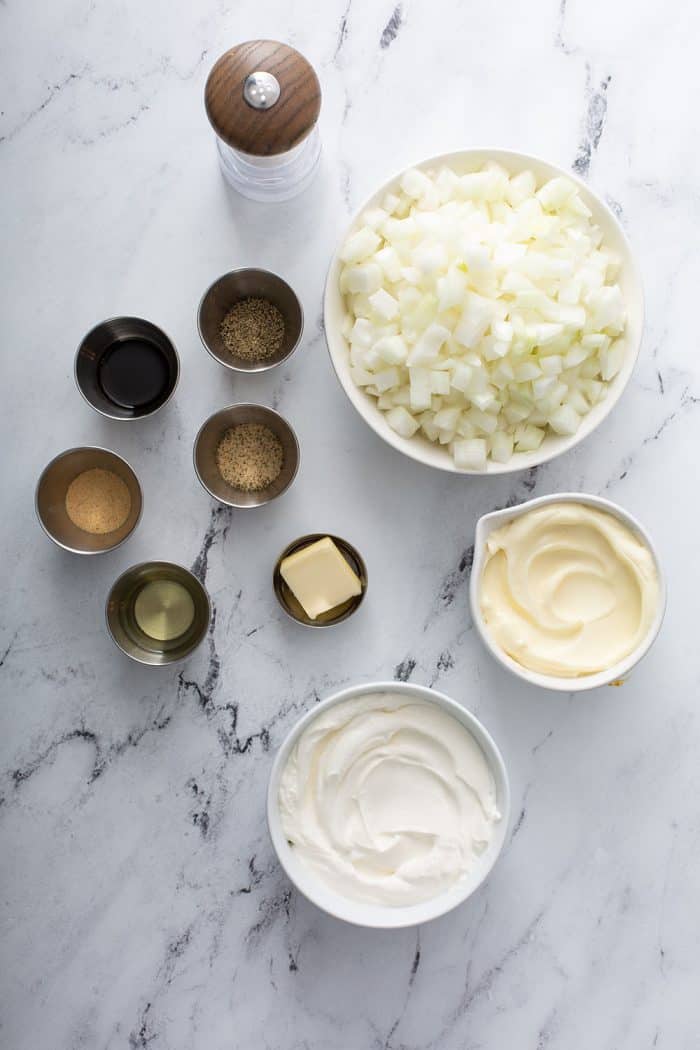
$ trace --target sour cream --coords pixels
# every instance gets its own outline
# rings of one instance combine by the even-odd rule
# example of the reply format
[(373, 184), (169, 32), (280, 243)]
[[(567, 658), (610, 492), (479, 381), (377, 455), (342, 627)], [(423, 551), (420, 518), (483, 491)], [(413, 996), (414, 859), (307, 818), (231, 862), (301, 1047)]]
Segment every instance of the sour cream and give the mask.
[(490, 841), (495, 823), (502, 819), (497, 806), (495, 781), (483, 752), (471, 733), (456, 719), (433, 703), (398, 694), (376, 693), (341, 702), (322, 712), (303, 732), (288, 759), (280, 782), (279, 805), (284, 833), (300, 857), (337, 893), (356, 900), (388, 906), (408, 906), (435, 897), (469, 872)]
[(626, 525), (612, 515), (582, 503), (568, 502), (541, 506), (523, 514), (489, 535), (480, 588), (480, 608), (486, 626), (497, 645), (526, 669), (564, 678), (582, 676), (611, 668), (635, 650), (647, 636), (659, 606), (659, 580), (651, 550)]

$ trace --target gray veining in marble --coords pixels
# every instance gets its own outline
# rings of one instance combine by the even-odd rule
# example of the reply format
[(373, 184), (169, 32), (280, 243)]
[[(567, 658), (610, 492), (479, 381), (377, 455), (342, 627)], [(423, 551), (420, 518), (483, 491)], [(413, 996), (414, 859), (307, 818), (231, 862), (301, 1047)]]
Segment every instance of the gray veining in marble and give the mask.
[[(5, 1050), (427, 1050), (696, 1050), (700, 1045), (700, 834), (697, 467), (700, 427), (697, 304), (700, 281), (700, 155), (697, 148), (700, 12), (693, 2), (563, 0), (482, 4), (443, 0), (174, 1), (166, 6), (102, 0), (5, 0), (0, 6), (3, 384), (4, 599), (0, 613), (0, 1046)], [(617, 410), (597, 433), (561, 460), (513, 478), (470, 480), (429, 472), (388, 449), (360, 422), (334, 379), (322, 337), (320, 297), (328, 259), (350, 213), (388, 174), (423, 156), (484, 142), (539, 153), (589, 179), (621, 217), (641, 264), (647, 293), (647, 328), (639, 366)], [(515, 811), (507, 849), (488, 883), (456, 913), (419, 929), (385, 933), (345, 927), (293, 893), (272, 854), (263, 817), (266, 782), (275, 749), (296, 717), (343, 683), (392, 676), (440, 686), (482, 717), (503, 749), (512, 779)], [(658, 541), (668, 574), (670, 603), (663, 635), (625, 686), (576, 697), (551, 696), (509, 678), (483, 652), (468, 619), (467, 590), (475, 518), (488, 510), (560, 488), (605, 493), (641, 517)], [(223, 49), (255, 35), (285, 39), (309, 55), (324, 84), (322, 171), (310, 192), (290, 204), (267, 208), (235, 197), (220, 178), (202, 99), (207, 71)], [(82, 443), (105, 443), (132, 461), (146, 490), (143, 523), (125, 547), (98, 559), (73, 558), (50, 545), (33, 519), (33, 486), (42, 467), (58, 450)], [(192, 438), (208, 413), (236, 399), (261, 399), (289, 417), (302, 441), (302, 471), (285, 499), (258, 513), (233, 513), (210, 503), (191, 469)], [(230, 377), (199, 346), (194, 311), (204, 288), (228, 267), (251, 264), (277, 269), (299, 292), (308, 318), (304, 345), (287, 366), (262, 377)], [(114, 649), (102, 625), (105, 592), (124, 567), (151, 556), (191, 565), (211, 592), (217, 614), (205, 644), (184, 666), (160, 671), (131, 665)], [(119, 425), (91, 413), (73, 386), (72, 354), (83, 333), (104, 316), (142, 313), (169, 331), (182, 355), (182, 381), (172, 405), (141, 425)], [(335, 632), (303, 632), (276, 608), (269, 575), (277, 553), (293, 536), (318, 529), (345, 534), (367, 557), (372, 589), (360, 614)]]

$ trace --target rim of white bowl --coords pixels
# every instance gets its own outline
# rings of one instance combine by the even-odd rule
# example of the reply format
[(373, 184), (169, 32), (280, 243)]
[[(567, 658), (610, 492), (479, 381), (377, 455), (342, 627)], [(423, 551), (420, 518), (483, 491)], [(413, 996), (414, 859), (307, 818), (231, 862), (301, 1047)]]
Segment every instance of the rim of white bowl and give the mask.
[[(537, 497), (515, 506), (485, 514), (476, 522), (474, 552), (470, 578), (469, 597), (472, 620), (485, 647), (499, 663), (514, 675), (529, 683), (551, 691), (571, 693), (587, 691), (624, 680), (647, 653), (658, 636), (664, 617), (667, 601), (667, 588), (657, 548), (650, 534), (637, 518), (617, 503), (588, 493), (564, 492)], [(623, 523), (645, 543), (651, 553), (656, 568), (659, 585), (659, 600), (655, 617), (644, 640), (629, 655), (607, 670), (575, 678), (548, 675), (530, 670), (513, 659), (495, 643), (481, 614), (479, 595), (480, 580), (485, 562), (485, 542), (492, 531), (537, 507), (561, 502), (566, 503), (579, 502), (609, 513)]]
[[(327, 697), (304, 714), (288, 732), (278, 750), (269, 776), (267, 798), (267, 818), (269, 834), (279, 862), (290, 881), (304, 897), (327, 914), (351, 924), (369, 928), (390, 929), (414, 926), (442, 916), (468, 899), (487, 878), (504, 847), (510, 822), (511, 800), (507, 770), (501, 752), (488, 731), (478, 718), (459, 703), (438, 690), (411, 682), (375, 681), (346, 687)], [(433, 703), (452, 715), (470, 732), (481, 748), (494, 778), (501, 819), (495, 826), (493, 838), (472, 871), (447, 890), (432, 899), (413, 906), (391, 907), (359, 902), (335, 893), (298, 857), (284, 835), (279, 810), (278, 796), (281, 777), (288, 757), (304, 729), (324, 710), (355, 697), (382, 692), (399, 693)]]
[[(436, 155), (406, 166), (386, 181), (357, 210), (342, 236), (329, 265), (323, 299), (323, 314), (325, 338), (332, 364), (341, 387), (360, 416), (386, 443), (413, 460), (436, 469), (467, 476), (485, 476), (507, 474), (541, 465), (572, 449), (592, 433), (606, 419), (620, 399), (631, 377), (639, 355), (644, 328), (644, 296), (641, 275), (626, 234), (616, 215), (600, 196), (579, 176), (541, 157), (501, 147), (472, 147)], [(577, 432), (572, 436), (547, 435), (539, 449), (533, 452), (513, 454), (507, 463), (501, 464), (489, 459), (485, 471), (464, 471), (456, 467), (448, 450), (418, 434), (411, 438), (401, 438), (389, 425), (373, 398), (355, 385), (349, 373), (347, 341), (340, 331), (345, 308), (339, 289), (340, 251), (347, 238), (357, 225), (362, 214), (395, 186), (405, 172), (413, 168), (424, 169), (450, 163), (465, 165), (465, 172), (489, 160), (495, 160), (521, 168), (531, 167), (543, 177), (563, 176), (576, 184), (585, 202), (592, 209), (594, 221), (603, 228), (605, 241), (618, 251), (622, 259), (619, 281), (622, 287), (627, 315), (628, 352), (622, 368), (609, 385), (606, 398), (594, 406), (582, 420)]]

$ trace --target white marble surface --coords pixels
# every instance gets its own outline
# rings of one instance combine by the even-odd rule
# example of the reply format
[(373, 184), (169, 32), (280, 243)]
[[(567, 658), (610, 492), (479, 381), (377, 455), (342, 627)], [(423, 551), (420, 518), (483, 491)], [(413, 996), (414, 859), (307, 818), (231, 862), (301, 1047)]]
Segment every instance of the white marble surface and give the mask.
[[(0, 641), (2, 699), (0, 809), (0, 1044), (4, 1050), (310, 1050), (555, 1048), (559, 1050), (687, 1050), (700, 1046), (698, 903), (700, 868), (696, 467), (700, 440), (698, 341), (700, 178), (697, 130), (699, 12), (693, 2), (561, 0), (489, 4), (382, 0), (137, 2), (5, 0), (0, 7), (3, 359), (3, 577)], [(609, 421), (578, 450), (528, 476), (476, 481), (431, 473), (384, 447), (353, 413), (331, 372), (320, 327), (320, 297), (327, 261), (350, 211), (390, 172), (432, 152), (485, 143), (534, 151), (583, 173), (620, 213), (644, 271), (648, 317), (642, 355), (630, 387)], [(275, 748), (300, 712), (341, 684), (391, 675), (437, 684), (481, 716), (503, 749), (512, 777), (515, 816), (510, 842), (488, 885), (450, 917), (416, 930), (386, 933), (344, 927), (292, 893), (272, 854), (264, 822), (265, 784)], [(514, 681), (491, 662), (472, 631), (466, 602), (469, 552), (476, 516), (508, 502), (565, 488), (605, 493), (639, 515), (660, 543), (671, 599), (663, 633), (646, 662), (623, 688), (575, 697), (549, 695)], [(310, 56), (324, 84), (322, 171), (308, 196), (275, 209), (247, 203), (226, 191), (201, 103), (205, 78), (217, 54), (241, 39), (266, 35), (290, 41)], [(126, 546), (100, 559), (73, 558), (49, 544), (34, 521), (33, 488), (42, 466), (59, 450), (81, 443), (105, 443), (132, 461), (145, 487), (144, 521)], [(207, 414), (235, 399), (257, 399), (279, 406), (297, 428), (303, 449), (301, 474), (284, 500), (257, 514), (231, 514), (210, 504), (190, 466), (193, 436)], [(308, 321), (303, 347), (289, 365), (261, 379), (230, 379), (198, 345), (194, 312), (202, 291), (221, 271), (248, 263), (277, 269), (300, 291)], [(151, 556), (198, 565), (217, 609), (208, 643), (181, 669), (154, 671), (132, 665), (113, 648), (101, 621), (106, 591), (124, 567)], [(73, 351), (95, 321), (117, 313), (143, 314), (172, 333), (184, 370), (174, 403), (147, 423), (124, 426), (101, 419), (82, 402), (72, 382)], [(356, 543), (367, 557), (372, 589), (362, 613), (336, 632), (303, 632), (281, 617), (270, 588), (271, 564), (286, 541), (308, 530), (335, 530)]]

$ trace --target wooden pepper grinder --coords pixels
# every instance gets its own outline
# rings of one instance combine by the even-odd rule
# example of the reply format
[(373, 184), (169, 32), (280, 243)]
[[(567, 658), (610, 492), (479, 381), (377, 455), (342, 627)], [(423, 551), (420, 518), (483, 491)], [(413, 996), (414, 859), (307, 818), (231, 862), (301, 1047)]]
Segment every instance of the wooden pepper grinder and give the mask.
[(205, 103), (207, 115), (216, 133), (220, 163), (227, 181), (244, 196), (257, 201), (287, 201), (304, 190), (315, 174), (320, 156), (320, 142), (317, 125), (321, 102), (321, 89), (315, 70), (300, 53), (290, 46), (272, 40), (255, 40), (237, 45), (222, 55), (211, 69), (205, 88)]

